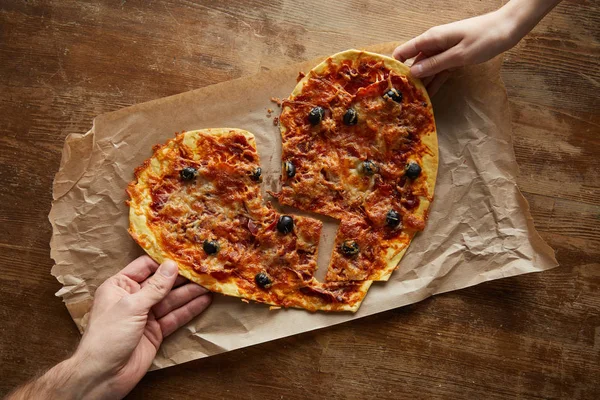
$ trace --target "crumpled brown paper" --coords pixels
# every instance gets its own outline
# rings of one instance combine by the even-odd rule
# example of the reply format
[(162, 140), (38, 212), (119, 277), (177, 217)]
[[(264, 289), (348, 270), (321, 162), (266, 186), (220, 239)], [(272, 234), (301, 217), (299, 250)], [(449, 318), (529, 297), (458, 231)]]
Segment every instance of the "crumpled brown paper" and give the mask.
[[(153, 368), (160, 368), (351, 320), (416, 302), (435, 294), (458, 289), (495, 279), (552, 268), (557, 264), (552, 250), (535, 231), (526, 201), (519, 192), (515, 180), (518, 170), (512, 146), (507, 96), (499, 75), (500, 61), (468, 68), (453, 77), (434, 98), (434, 108), (439, 137), (440, 161), (435, 197), (426, 230), (416, 237), (390, 281), (374, 283), (358, 313), (313, 313), (295, 309), (270, 311), (268, 306), (242, 303), (239, 299), (217, 295), (213, 304), (205, 313), (165, 340), (154, 362)], [(65, 286), (59, 291), (80, 331), (84, 328), (95, 290), (101, 283), (143, 252), (129, 236), (125, 188), (133, 176), (133, 169), (151, 155), (153, 145), (163, 143), (177, 132), (210, 127), (236, 127), (255, 133), (264, 173), (263, 194), (266, 189), (276, 190), (280, 168), (280, 136), (272, 120), (281, 110), (269, 99), (287, 97), (295, 85), (298, 72), (309, 70), (321, 60), (311, 61), (138, 105), (97, 117), (91, 130), (83, 135), (71, 135), (66, 138), (61, 165), (54, 182), (54, 201), (49, 218), (52, 224), (51, 255), (56, 263), (51, 273)], [(336, 229), (336, 222), (327, 218), (321, 243), (318, 278), (324, 274)], [(369, 49), (385, 54), (390, 54), (396, 44), (386, 44)], [(267, 117), (267, 109), (275, 110), (271, 118)]]

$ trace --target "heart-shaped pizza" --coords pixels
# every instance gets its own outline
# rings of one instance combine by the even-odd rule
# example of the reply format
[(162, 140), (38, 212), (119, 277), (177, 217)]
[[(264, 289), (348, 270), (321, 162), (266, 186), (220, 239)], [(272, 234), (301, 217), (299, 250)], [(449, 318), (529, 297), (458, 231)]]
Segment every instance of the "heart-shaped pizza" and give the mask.
[(135, 170), (135, 179), (128, 187), (130, 211), (130, 233), (145, 251), (159, 263), (168, 258), (178, 262), (181, 275), (216, 292), (281, 307), (298, 307), (313, 311), (357, 311), (373, 280), (387, 280), (398, 264), (416, 232), (424, 229), (434, 189), (438, 162), (437, 138), (431, 104), (423, 85), (409, 74), (408, 68), (396, 60), (372, 53), (351, 50), (329, 57), (300, 80), (289, 99), (283, 101), (279, 119), (282, 141), (282, 190), (272, 194), (281, 204), (338, 219), (340, 223), (325, 282), (320, 282), (314, 277), (322, 222), (316, 219), (294, 215), (281, 215), (261, 198), (261, 169), (253, 134), (243, 130), (224, 128), (184, 132), (155, 149), (153, 156)]

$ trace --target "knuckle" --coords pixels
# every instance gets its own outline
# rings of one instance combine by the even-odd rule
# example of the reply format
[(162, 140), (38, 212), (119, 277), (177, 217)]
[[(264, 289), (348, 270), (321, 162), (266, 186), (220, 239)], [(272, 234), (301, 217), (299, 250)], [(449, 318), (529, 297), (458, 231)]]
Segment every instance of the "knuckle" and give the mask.
[(190, 295), (197, 296), (207, 293), (207, 289), (199, 285), (195, 284), (192, 284), (188, 286), (188, 292)]
[(434, 56), (432, 57), (430, 57), (427, 61), (427, 66), (429, 71), (431, 71), (435, 70), (440, 66), (440, 62), (438, 57)]
[(427, 35), (431, 37), (436, 37), (440, 35), (440, 30), (439, 26), (434, 26), (436, 27), (429, 28), (425, 33), (425, 35)]
[(468, 60), (467, 59), (467, 53), (463, 46), (457, 46), (456, 47), (453, 52), (451, 59), (454, 63), (463, 63)]
[(185, 323), (192, 319), (195, 315), (192, 309), (190, 308), (187, 308), (183, 309), (181, 314), (180, 317), (180, 322)]
[(211, 295), (207, 294), (202, 296), (201, 295), (199, 302), (199, 308), (202, 310), (209, 306), (212, 302), (213, 299)]
[(437, 26), (429, 29), (425, 32), (424, 37), (431, 42), (437, 42), (443, 37), (442, 32), (439, 26)]
[(148, 281), (147, 285), (150, 289), (159, 293), (164, 293), (167, 287), (166, 282), (162, 279), (156, 276), (153, 277), (153, 278)]
[(206, 296), (203, 298), (202, 305), (202, 310), (206, 309), (212, 302), (213, 300), (212, 296)]
[(166, 312), (165, 311), (169, 309), (169, 305), (164, 303), (164, 300), (163, 300), (152, 307), (152, 310), (157, 317), (160, 315), (162, 315)]

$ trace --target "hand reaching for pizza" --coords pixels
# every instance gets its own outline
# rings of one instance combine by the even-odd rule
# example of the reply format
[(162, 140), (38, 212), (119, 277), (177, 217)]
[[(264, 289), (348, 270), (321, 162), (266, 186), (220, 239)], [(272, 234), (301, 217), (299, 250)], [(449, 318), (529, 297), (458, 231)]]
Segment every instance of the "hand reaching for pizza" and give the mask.
[(482, 63), (515, 46), (552, 8), (558, 4), (561, 0), (512, 0), (499, 10), (480, 16), (435, 27), (401, 45), (394, 50), (393, 56), (403, 62), (414, 57), (410, 72), (421, 79), (432, 97), (446, 80), (453, 69), (467, 65)]
[(115, 399), (124, 397), (135, 386), (148, 370), (163, 339), (204, 311), (211, 302), (210, 293), (205, 289), (178, 276), (177, 264), (169, 260), (159, 266), (149, 256), (142, 256), (132, 262), (117, 274), (109, 278), (97, 289), (87, 329), (74, 355), (53, 368), (40, 378), (22, 387), (12, 394), (11, 399), (40, 398), (54, 398), (69, 399), (76, 398)]

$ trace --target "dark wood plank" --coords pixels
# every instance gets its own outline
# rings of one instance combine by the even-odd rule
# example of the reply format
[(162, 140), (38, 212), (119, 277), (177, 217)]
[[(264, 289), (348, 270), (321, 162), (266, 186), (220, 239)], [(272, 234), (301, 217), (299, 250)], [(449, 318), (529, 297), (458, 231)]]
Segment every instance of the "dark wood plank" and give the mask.
[[(565, 0), (518, 46), (506, 54), (503, 73), (511, 104), (515, 151), (521, 172), (518, 185), (525, 193), (541, 236), (556, 250), (561, 267), (548, 272), (495, 281), (350, 323), (277, 341), (148, 374), (129, 397), (134, 398), (204, 397), (209, 398), (428, 398), (437, 397), (600, 398), (600, 164), (600, 122), (598, 89), (600, 80), (600, 7), (595, 1)], [(37, 2), (11, 0), (0, 3), (0, 289), (0, 395), (69, 355), (80, 338), (65, 308), (53, 294), (61, 287), (49, 273), (53, 261), (49, 258), (51, 183), (59, 164), (63, 140), (68, 133), (86, 133), (94, 116), (127, 106), (345, 49), (412, 37), (432, 26), (493, 10), (501, 1), (387, 1), (299, 2), (286, 0), (222, 2), (163, 1)]]

